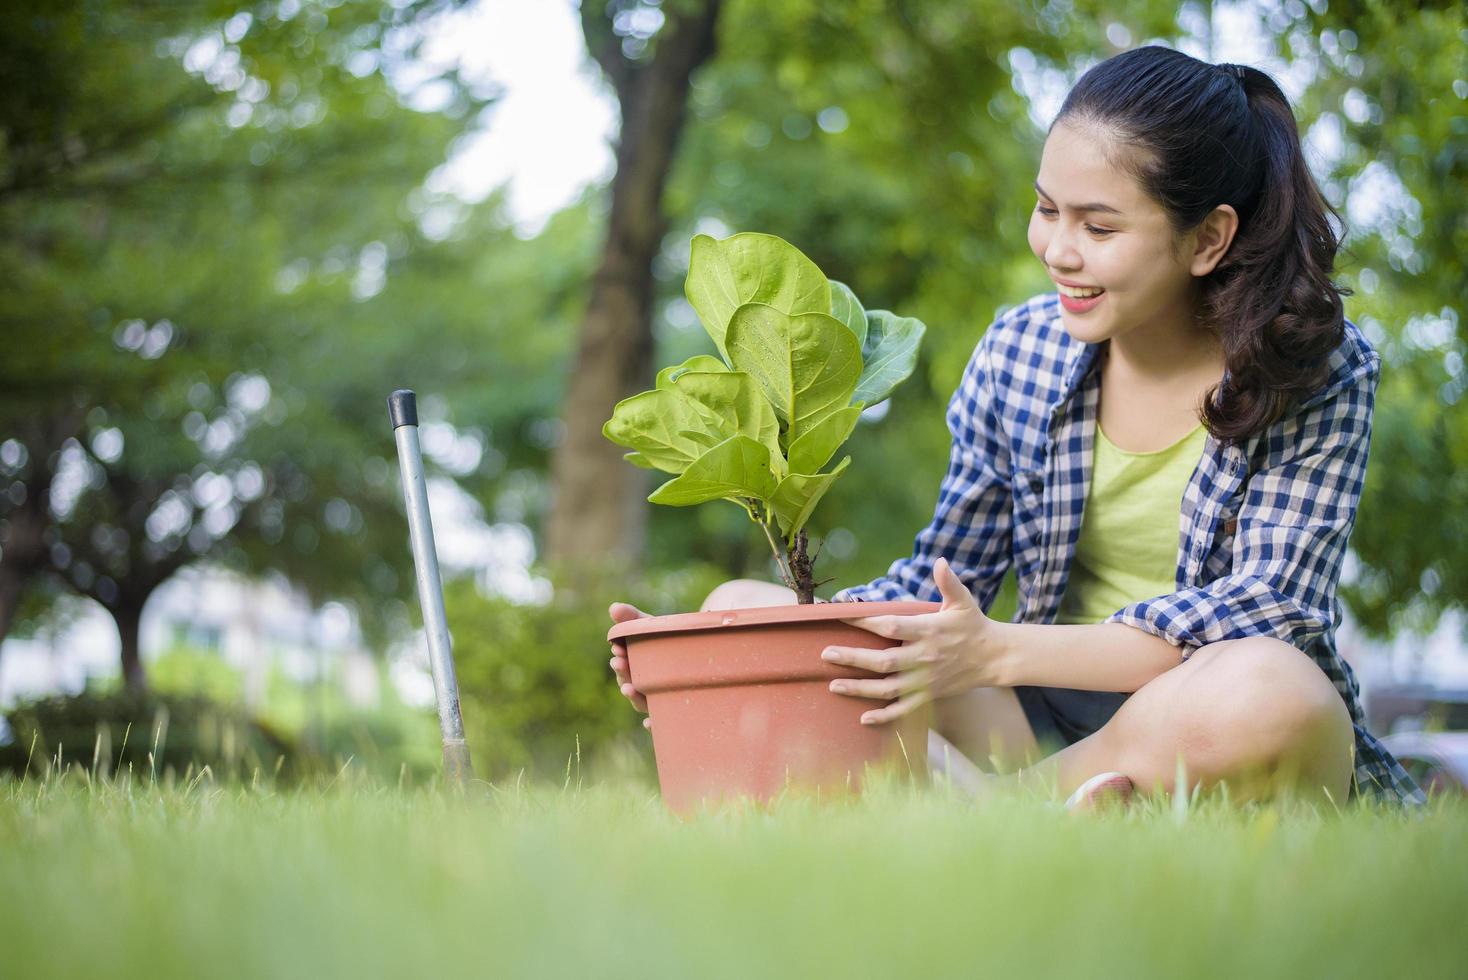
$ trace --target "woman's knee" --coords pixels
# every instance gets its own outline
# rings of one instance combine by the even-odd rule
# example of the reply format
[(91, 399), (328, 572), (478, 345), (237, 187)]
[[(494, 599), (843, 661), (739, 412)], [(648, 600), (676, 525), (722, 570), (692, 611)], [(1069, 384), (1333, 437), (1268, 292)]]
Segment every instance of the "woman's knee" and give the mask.
[(1218, 705), (1237, 724), (1261, 729), (1286, 746), (1331, 732), (1346, 736), (1351, 735), (1351, 719), (1345, 703), (1327, 676), (1310, 657), (1290, 644), (1272, 637), (1250, 637), (1230, 642), (1229, 648), (1215, 651), (1198, 675), (1208, 693), (1208, 701)]
[(1347, 707), (1325, 674), (1305, 653), (1273, 637), (1251, 637), (1202, 647), (1187, 662), (1166, 673), (1134, 695), (1113, 722), (1131, 753), (1158, 754), (1159, 748), (1175, 754), (1171, 759), (1148, 759), (1146, 765), (1170, 785), (1169, 769), (1175, 769), (1180, 755), (1185, 769), (1207, 785), (1221, 780), (1273, 787), (1285, 782), (1310, 791), (1324, 786), (1334, 794), (1348, 788), (1353, 731)]
[(793, 605), (797, 603), (797, 597), (793, 590), (779, 584), (753, 579), (736, 579), (722, 583), (714, 588), (701, 605), (700, 611), (751, 608), (766, 606)]
[(1349, 788), (1355, 731), (1346, 703), (1322, 669), (1307, 655), (1285, 642), (1269, 638), (1249, 638), (1246, 645), (1223, 656), (1235, 673), (1231, 679), (1239, 691), (1239, 712), (1252, 711), (1255, 741), (1262, 768), (1266, 769), (1276, 784), (1316, 793), (1323, 787), (1340, 800)]

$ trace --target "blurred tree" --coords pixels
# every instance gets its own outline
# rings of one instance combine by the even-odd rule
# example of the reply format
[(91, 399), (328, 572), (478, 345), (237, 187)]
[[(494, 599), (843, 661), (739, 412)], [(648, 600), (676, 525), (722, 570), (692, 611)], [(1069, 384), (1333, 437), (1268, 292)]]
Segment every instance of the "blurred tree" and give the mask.
[(50, 526), (50, 490), (54, 477), (52, 455), (43, 449), (40, 459), (30, 460), (28, 447), (59, 446), (77, 430), (79, 413), (58, 412), (54, 415), (19, 419), (15, 421), (17, 435), (0, 446), (0, 472), (24, 473), (26, 478), (14, 480), (0, 497), (0, 514), (3, 518), (4, 535), (0, 539), (0, 641), (7, 635), (15, 623), (28, 582), (48, 567), (47, 533)]
[(616, 171), (610, 188), (611, 206), (603, 252), (594, 277), (564, 410), (564, 436), (554, 453), (552, 468), (552, 507), (545, 534), (545, 560), (574, 572), (594, 563), (623, 559), (640, 562), (645, 508), (637, 492), (643, 481), (624, 463), (622, 450), (602, 437), (601, 428), (616, 401), (642, 388), (652, 362), (652, 264), (667, 228), (662, 194), (683, 129), (690, 78), (712, 55), (722, 0), (665, 0), (661, 4), (632, 0), (582, 0), (581, 19), (587, 47), (609, 80), (620, 105), (622, 122), (616, 148)]
[(1280, 45), (1318, 64), (1302, 114), (1340, 149), (1328, 163), (1327, 191), (1343, 209), (1350, 231), (1341, 277), (1356, 290), (1347, 313), (1366, 329), (1385, 360), (1378, 394), (1371, 461), (1352, 545), (1360, 561), (1359, 575), (1340, 592), (1365, 628), (1383, 637), (1403, 627), (1430, 632), (1444, 611), (1468, 604), (1468, 326), (1463, 322), (1468, 291), (1468, 7), (1459, 2), (1424, 2), (1407, 9), (1376, 0), (1311, 10), (1298, 24), (1275, 21)]
[(10, 274), (0, 305), (9, 350), (0, 365), (0, 465), (0, 625), (12, 618), (20, 581), (44, 565), (77, 591), (103, 604), (118, 623), (126, 681), (143, 684), (136, 629), (145, 599), (182, 564), (209, 556), (255, 570), (282, 569), (316, 595), (353, 599), (370, 625), (381, 594), (396, 591), (407, 561), (395, 483), (361, 449), (387, 433), (383, 397), (406, 372), (431, 365), (435, 374), (455, 351), (432, 345), (384, 294), (389, 264), (423, 242), (408, 200), (483, 99), (450, 77), (439, 79), (441, 107), (429, 113), (405, 106), (383, 68), (394, 50), (413, 47), (418, 21), (452, 5), (434, 0), (386, 7), (375, 3), (203, 4), (141, 9), (128, 3), (21, 3), (2, 14), (7, 71), (0, 96), (0, 261)]
[[(1089, 64), (1136, 43), (1180, 41), (1207, 5), (1079, 0), (997, 9), (955, 0), (860, 2), (722, 0), (717, 58), (690, 41), (674, 59), (671, 29), (714, 9), (695, 0), (585, 2), (582, 28), (624, 110), (617, 183), (593, 189), (527, 241), (505, 226), (497, 197), (470, 208), (419, 186), (485, 98), (448, 74), (434, 112), (409, 110), (382, 73), (445, 3), (209, 3), (138, 9), (121, 3), (23, 0), (0, 13), (0, 269), (0, 320), (9, 343), (0, 367), (0, 637), (21, 583), (49, 567), (85, 593), (132, 604), (176, 562), (208, 557), (248, 570), (281, 569), (319, 598), (352, 600), (368, 626), (404, 614), (408, 556), (382, 396), (394, 386), (418, 387), (430, 459), (484, 502), (493, 519), (526, 522), (549, 548), (589, 555), (648, 531), (656, 564), (709, 560), (735, 574), (769, 575), (762, 544), (735, 507), (651, 508), (649, 475), (625, 464), (599, 431), (617, 396), (649, 384), (653, 366), (711, 349), (681, 295), (691, 234), (762, 230), (788, 238), (869, 304), (919, 316), (931, 328), (920, 368), (881, 423), (857, 428), (853, 467), (823, 503), (815, 530), (827, 538), (821, 571), (843, 584), (881, 574), (929, 517), (948, 451), (942, 410), (980, 333), (1000, 310), (1050, 287), (1024, 240), (1045, 109)], [(1279, 53), (1320, 74), (1300, 107), (1301, 129), (1340, 130), (1332, 199), (1366, 211), (1342, 266), (1359, 292), (1347, 307), (1388, 356), (1367, 490), (1353, 543), (1366, 568), (1346, 601), (1379, 628), (1408, 606), (1430, 610), (1462, 601), (1463, 347), (1456, 297), (1463, 295), (1464, 23), (1461, 5), (1425, 3), (1406, 14), (1377, 2), (1330, 10), (1254, 8)], [(608, 464), (571, 484), (562, 470), (598, 452)], [(546, 526), (547, 473), (566, 526)]]

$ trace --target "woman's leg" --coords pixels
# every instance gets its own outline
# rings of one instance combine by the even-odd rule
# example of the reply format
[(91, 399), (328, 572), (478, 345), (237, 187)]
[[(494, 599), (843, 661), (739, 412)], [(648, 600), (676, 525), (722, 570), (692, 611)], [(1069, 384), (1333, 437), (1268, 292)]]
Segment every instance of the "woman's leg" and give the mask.
[(1008, 773), (1039, 759), (1043, 754), (1024, 711), (1013, 690), (1008, 688), (979, 688), (963, 694), (933, 701), (933, 728), (929, 733), (929, 769), (952, 786), (970, 795), (983, 794), (994, 773)]
[(933, 727), (967, 759), (991, 772), (1006, 773), (1039, 761), (1043, 754), (1020, 702), (1011, 688), (978, 688), (964, 694), (936, 699), (933, 704)]
[(723, 583), (712, 590), (701, 606), (700, 611), (749, 608), (797, 604), (798, 598), (793, 590), (783, 585), (755, 579), (735, 579)]
[(1323, 672), (1300, 650), (1273, 637), (1252, 637), (1204, 646), (1185, 662), (1163, 673), (1133, 694), (1102, 729), (1018, 774), (1018, 779), (1052, 784), (1066, 796), (1093, 774), (1115, 770), (1129, 776), (1141, 791), (1173, 791), (1180, 759), (1188, 786), (1227, 783), (1232, 800), (1241, 801), (1292, 792), (1344, 802), (1351, 785), (1354, 732), (1346, 705)]

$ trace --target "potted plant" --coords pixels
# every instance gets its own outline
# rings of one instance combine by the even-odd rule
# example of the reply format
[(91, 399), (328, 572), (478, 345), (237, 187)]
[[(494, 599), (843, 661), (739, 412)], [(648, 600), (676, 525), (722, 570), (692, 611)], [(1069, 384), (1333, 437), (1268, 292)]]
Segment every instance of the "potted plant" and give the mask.
[[(853, 674), (819, 659), (826, 645), (881, 647), (895, 642), (839, 621), (854, 611), (844, 604), (816, 604), (816, 582), (806, 528), (814, 508), (851, 462), (848, 455), (822, 472), (854, 429), (864, 410), (882, 401), (912, 372), (925, 326), (916, 319), (864, 308), (849, 287), (827, 279), (809, 258), (777, 236), (744, 232), (719, 241), (703, 234), (693, 237), (685, 294), (717, 350), (659, 371), (653, 389), (620, 401), (602, 431), (636, 465), (673, 474), (647, 498), (655, 503), (681, 507), (724, 499), (742, 508), (768, 541), (781, 577), (797, 595), (798, 605), (650, 617), (616, 625), (608, 638), (626, 641), (632, 684), (647, 697), (661, 788), (669, 806), (682, 812), (711, 797), (752, 796), (765, 801), (793, 781), (807, 787), (857, 787), (866, 765), (900, 760), (913, 774), (926, 775), (926, 715), (918, 711), (884, 727), (859, 725), (863, 703), (828, 692), (830, 679)], [(862, 605), (863, 616), (936, 611), (937, 602), (881, 602)]]

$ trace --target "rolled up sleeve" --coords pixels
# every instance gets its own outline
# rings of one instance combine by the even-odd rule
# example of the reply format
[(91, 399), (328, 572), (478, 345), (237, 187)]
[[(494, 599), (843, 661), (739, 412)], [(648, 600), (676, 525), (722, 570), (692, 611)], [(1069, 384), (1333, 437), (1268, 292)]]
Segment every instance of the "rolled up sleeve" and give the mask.
[(1380, 378), (1380, 356), (1373, 350), (1342, 380), (1265, 433), (1265, 463), (1249, 478), (1239, 512), (1230, 573), (1209, 583), (1134, 603), (1114, 612), (1105, 622), (1121, 622), (1161, 637), (1181, 649), (1183, 660), (1208, 643), (1257, 635), (1274, 636), (1304, 650), (1314, 639), (1334, 626), (1336, 590), (1365, 477), (1376, 389)]
[(837, 592), (830, 601), (941, 600), (932, 572), (937, 558), (943, 556), (986, 611), (992, 604), (1011, 561), (1012, 511), (1009, 452), (996, 408), (994, 385), (990, 363), (991, 327), (980, 340), (949, 403), (946, 419), (952, 438), (949, 466), (940, 486), (933, 519), (915, 538), (912, 555), (893, 562), (884, 576)]

